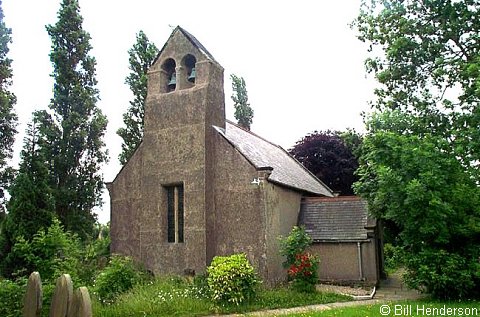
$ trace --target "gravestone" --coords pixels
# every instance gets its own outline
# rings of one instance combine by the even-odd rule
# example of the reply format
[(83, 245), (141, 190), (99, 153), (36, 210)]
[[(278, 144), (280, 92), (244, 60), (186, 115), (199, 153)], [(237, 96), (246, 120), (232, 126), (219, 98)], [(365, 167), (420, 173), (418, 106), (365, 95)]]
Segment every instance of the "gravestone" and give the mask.
[(39, 317), (41, 313), (42, 305), (42, 285), (40, 276), (38, 272), (34, 272), (30, 274), (27, 284), (27, 287), (24, 299), (23, 317)]
[(72, 304), (68, 312), (68, 317), (92, 317), (92, 306), (90, 296), (87, 287), (79, 287), (74, 292)]
[(68, 310), (71, 305), (73, 297), (73, 286), (72, 281), (69, 274), (62, 274), (57, 280), (50, 308), (50, 317), (67, 317)]

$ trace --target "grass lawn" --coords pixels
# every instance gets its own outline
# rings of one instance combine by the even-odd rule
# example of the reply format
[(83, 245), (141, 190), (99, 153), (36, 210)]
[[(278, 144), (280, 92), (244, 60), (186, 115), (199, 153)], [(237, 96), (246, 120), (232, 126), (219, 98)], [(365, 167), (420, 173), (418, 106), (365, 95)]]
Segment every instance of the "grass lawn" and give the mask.
[(199, 316), (220, 313), (246, 312), (265, 309), (284, 308), (308, 305), (352, 300), (350, 297), (329, 293), (302, 294), (283, 288), (268, 290), (260, 290), (257, 298), (250, 303), (238, 306), (232, 305), (216, 306), (202, 294), (202, 289), (197, 287), (192, 284), (177, 278), (169, 279), (163, 278), (147, 284), (138, 286), (128, 293), (121, 296), (113, 304), (103, 305), (97, 301), (93, 301), (93, 315), (98, 317), (139, 316)]
[[(480, 301), (468, 301), (444, 302), (428, 300), (420, 300), (416, 301), (407, 301), (391, 302), (383, 304), (367, 305), (362, 305), (351, 307), (341, 308), (317, 312), (313, 312), (287, 315), (290, 317), (328, 317), (332, 316), (339, 317), (366, 317), (385, 316), (480, 316)], [(434, 311), (434, 309), (442, 309), (451, 309), (450, 314), (445, 310), (443, 315), (441, 310)], [(386, 309), (385, 305), (389, 306)]]

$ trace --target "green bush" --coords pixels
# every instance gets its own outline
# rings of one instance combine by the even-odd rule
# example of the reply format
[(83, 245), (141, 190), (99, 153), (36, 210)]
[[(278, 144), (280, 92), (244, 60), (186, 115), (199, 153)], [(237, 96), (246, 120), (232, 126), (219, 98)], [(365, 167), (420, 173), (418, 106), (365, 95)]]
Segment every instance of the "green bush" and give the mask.
[(318, 281), (318, 265), (319, 261), (318, 257), (305, 252), (306, 248), (312, 243), (312, 239), (305, 231), (304, 227), (300, 227), (294, 226), (288, 236), (284, 238), (280, 238), (280, 251), (281, 255), (285, 256), (286, 260), (283, 264), (287, 269), (288, 278), (292, 281), (292, 285), (295, 290), (302, 292), (316, 292), (316, 284)]
[(11, 251), (7, 256), (5, 260), (9, 265), (12, 270), (13, 276), (22, 277), (28, 277), (32, 271), (38, 271), (44, 281), (49, 280), (54, 280), (63, 273), (67, 273), (71, 275), (74, 280), (77, 276), (79, 268), (80, 248), (80, 243), (76, 235), (64, 230), (58, 219), (54, 219), (53, 223), (46, 231), (42, 229), (36, 233), (31, 241), (25, 239), (21, 236), (17, 239)]
[(403, 249), (399, 246), (395, 246), (389, 243), (385, 243), (384, 246), (384, 255), (385, 267), (388, 271), (392, 271), (397, 269), (403, 265), (404, 264), (404, 260)]
[(417, 253), (406, 253), (405, 258), (405, 262), (407, 269), (405, 276), (405, 280), (408, 286), (419, 289), (431, 294), (436, 298), (443, 299), (468, 298), (476, 298), (480, 297), (480, 266), (479, 257), (467, 259), (467, 258), (458, 254), (444, 250), (428, 249), (426, 248)]
[(108, 263), (108, 261), (110, 254), (109, 250), (110, 244), (110, 240), (109, 236), (105, 236), (94, 240), (89, 242), (84, 248), (81, 258), (81, 264), (82, 269), (79, 273), (79, 280), (87, 286), (93, 285), (96, 275), (102, 270), (103, 270)]
[(248, 301), (254, 298), (256, 293), (256, 288), (259, 283), (254, 269), (249, 262), (244, 253), (224, 257), (220, 256), (214, 257), (211, 264), (207, 269), (208, 276), (207, 280), (210, 292), (211, 299), (217, 303), (231, 303), (237, 305), (243, 302)]
[(289, 277), (293, 281), (292, 285), (295, 290), (301, 292), (310, 293), (316, 291), (316, 285), (318, 281), (318, 264), (319, 262), (317, 257), (308, 253), (299, 253), (296, 257), (295, 261), (289, 268), (287, 272)]
[(6, 279), (2, 281), (0, 278), (0, 316), (7, 317), (14, 317), (22, 315), (23, 299), (24, 294), (26, 290), (25, 281), (14, 282)]
[(94, 287), (94, 293), (102, 303), (107, 304), (111, 303), (115, 300), (117, 296), (133, 288), (136, 284), (140, 283), (146, 279), (146, 275), (142, 270), (138, 268), (130, 257), (125, 257), (117, 255), (111, 257), (109, 264), (100, 272), (96, 279)]
[(288, 268), (296, 262), (296, 258), (299, 253), (304, 253), (307, 247), (311, 245), (312, 241), (311, 237), (306, 233), (303, 226), (294, 226), (291, 231), (287, 237), (280, 237), (280, 254), (286, 257), (286, 259), (283, 263), (284, 268)]

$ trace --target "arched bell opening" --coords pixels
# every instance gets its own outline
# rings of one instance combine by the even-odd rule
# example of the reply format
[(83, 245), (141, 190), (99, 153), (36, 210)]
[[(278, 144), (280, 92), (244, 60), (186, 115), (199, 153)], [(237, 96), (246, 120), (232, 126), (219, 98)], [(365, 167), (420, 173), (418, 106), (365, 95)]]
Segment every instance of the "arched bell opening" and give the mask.
[(197, 75), (196, 70), (196, 57), (190, 54), (187, 54), (182, 60), (182, 65), (185, 70), (184, 75), (185, 73), (187, 85), (188, 89), (189, 88), (194, 86), (195, 84)]
[(176, 65), (175, 61), (171, 58), (169, 58), (163, 63), (162, 68), (163, 77), (164, 77), (162, 81), (164, 84), (164, 91), (166, 92), (170, 92), (175, 91), (175, 90), (177, 86)]

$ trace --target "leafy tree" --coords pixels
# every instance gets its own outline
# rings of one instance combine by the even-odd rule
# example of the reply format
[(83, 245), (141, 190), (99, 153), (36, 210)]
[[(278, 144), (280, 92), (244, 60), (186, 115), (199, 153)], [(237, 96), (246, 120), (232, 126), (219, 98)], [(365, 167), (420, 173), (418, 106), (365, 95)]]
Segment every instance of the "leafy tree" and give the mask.
[(388, 219), (399, 227), (398, 243), (406, 250), (407, 282), (412, 286), (426, 290), (438, 297), (457, 297), (476, 296), (480, 294), (479, 261), (480, 222), (479, 197), (480, 121), (480, 42), (478, 36), (480, 25), (478, 19), (480, 4), (472, 0), (388, 1), (373, 0), (368, 3), (364, 1), (360, 14), (353, 24), (358, 30), (360, 40), (369, 43), (372, 56), (366, 60), (367, 72), (374, 73), (380, 85), (375, 91), (377, 98), (373, 104), (378, 112), (368, 120), (368, 131), (363, 144), (359, 172), (360, 179), (355, 190), (368, 200), (370, 209), (380, 218)]
[(5, 275), (11, 274), (12, 264), (5, 261), (13, 246), (18, 237), (22, 236), (26, 240), (30, 241), (39, 230), (48, 228), (51, 224), (54, 217), (54, 202), (52, 192), (48, 184), (48, 171), (42, 151), (38, 144), (39, 138), (39, 132), (35, 121), (29, 125), (24, 143), (24, 147), (21, 155), (22, 159), (17, 176), (13, 182), (10, 191), (11, 197), (8, 203), (8, 213), (3, 227), (0, 251), (0, 265)]
[(460, 1), (446, 0), (420, 1), (374, 0), (364, 1), (362, 10), (353, 24), (359, 32), (359, 39), (370, 44), (371, 57), (366, 60), (367, 71), (374, 74), (381, 86), (374, 91), (378, 98), (374, 104), (378, 110), (389, 109), (397, 109), (417, 115), (416, 124), (410, 128), (418, 133), (431, 133), (448, 139), (449, 143), (445, 150), (458, 157), (473, 176), (479, 181), (478, 162), (480, 158), (480, 111), (479, 107), (480, 99), (480, 41), (478, 37), (480, 30), (479, 12), (480, 6), (479, 1), (465, 0)]
[[(340, 132), (329, 131), (319, 132), (316, 131), (304, 137), (299, 141), (295, 145), (289, 152), (308, 169), (334, 191), (338, 191), (344, 195), (353, 195), (352, 184), (358, 179), (353, 175), (358, 166), (357, 158), (353, 154), (347, 144), (342, 138)], [(354, 138), (354, 134), (350, 133), (347, 138), (353, 144), (359, 145), (360, 139), (358, 135)]]
[(149, 41), (145, 33), (141, 30), (136, 37), (136, 42), (129, 51), (129, 68), (131, 72), (125, 79), (125, 83), (128, 84), (134, 96), (126, 113), (123, 114), (123, 119), (125, 126), (119, 129), (116, 133), (123, 139), (122, 150), (119, 156), (120, 163), (124, 166), (143, 138), (144, 120), (144, 110), (147, 94), (147, 72), (149, 68), (153, 63), (159, 51), (157, 47)]
[(12, 82), (12, 73), (11, 64), (12, 60), (7, 57), (9, 50), (8, 46), (11, 41), (11, 29), (7, 28), (4, 21), (4, 17), (2, 7), (2, 3), (0, 0), (0, 224), (5, 214), (5, 191), (13, 176), (13, 170), (8, 165), (8, 160), (12, 158), (14, 138), (16, 131), (17, 117), (13, 108), (16, 102), (16, 98), (14, 94), (8, 90)]
[(95, 216), (92, 211), (93, 206), (101, 204), (101, 192), (103, 185), (102, 176), (99, 172), (101, 165), (107, 161), (107, 152), (104, 148), (103, 137), (106, 129), (107, 119), (96, 105), (98, 98), (97, 82), (95, 78), (95, 59), (88, 54), (91, 49), (89, 34), (81, 28), (83, 20), (77, 0), (63, 0), (58, 15), (58, 22), (54, 25), (48, 25), (46, 29), (52, 40), (52, 48), (50, 57), (54, 70), (52, 75), (55, 81), (53, 91), (53, 97), (49, 106), (53, 112), (53, 116), (45, 111), (38, 114), (40, 125), (40, 133), (45, 151), (45, 157), (49, 158), (50, 186), (53, 190), (55, 201), (55, 211), (65, 228), (79, 234), (83, 239), (92, 233)]
[(248, 98), (245, 81), (243, 77), (238, 77), (232, 73), (231, 76), (233, 93), (231, 97), (234, 103), (235, 110), (234, 115), (237, 120), (238, 124), (245, 129), (249, 130), (252, 123), (254, 112), (249, 103), (248, 102)]
[(406, 114), (396, 111), (375, 115), (371, 119), (368, 127), (370, 132), (364, 139), (361, 163), (358, 172), (360, 180), (355, 186), (356, 191), (368, 200), (370, 210), (375, 216), (392, 221), (399, 229), (400, 246), (404, 249), (407, 281), (410, 286), (428, 291), (437, 297), (445, 298), (475, 296), (480, 294), (480, 244), (480, 189), (459, 160), (443, 150), (447, 141), (443, 138), (431, 134), (419, 135), (406, 132), (402, 134), (391, 129), (396, 122), (401, 126)]

